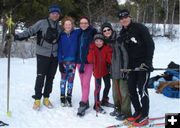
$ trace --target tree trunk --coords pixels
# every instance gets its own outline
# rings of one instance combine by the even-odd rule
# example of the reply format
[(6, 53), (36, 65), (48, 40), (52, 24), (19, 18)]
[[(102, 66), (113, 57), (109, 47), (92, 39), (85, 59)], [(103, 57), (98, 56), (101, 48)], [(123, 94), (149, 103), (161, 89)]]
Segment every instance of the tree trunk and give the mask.
[(165, 10), (166, 14), (164, 22), (164, 37), (166, 34), (166, 26), (168, 18), (169, 8), (168, 0), (166, 0)]
[(155, 25), (156, 22), (156, 5), (155, 0), (153, 0), (153, 15), (152, 28), (152, 36), (156, 35), (155, 34), (156, 25), (155, 27), (156, 23)]

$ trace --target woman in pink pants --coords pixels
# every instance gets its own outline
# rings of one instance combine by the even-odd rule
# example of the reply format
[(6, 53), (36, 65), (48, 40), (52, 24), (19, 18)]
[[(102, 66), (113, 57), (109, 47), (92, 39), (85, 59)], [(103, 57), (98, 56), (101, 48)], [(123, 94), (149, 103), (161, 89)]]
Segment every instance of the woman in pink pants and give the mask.
[(89, 18), (85, 16), (82, 16), (79, 21), (80, 22), (80, 26), (81, 32), (78, 38), (78, 44), (77, 61), (77, 67), (79, 71), (80, 81), (81, 79), (82, 96), (81, 101), (80, 101), (77, 115), (82, 116), (84, 116), (85, 112), (89, 107), (89, 100), (88, 102), (90, 87), (90, 81), (92, 74), (93, 70), (93, 66), (92, 64), (88, 64), (87, 57), (89, 49), (90, 44), (92, 43), (94, 34), (97, 34), (96, 29), (90, 26)]

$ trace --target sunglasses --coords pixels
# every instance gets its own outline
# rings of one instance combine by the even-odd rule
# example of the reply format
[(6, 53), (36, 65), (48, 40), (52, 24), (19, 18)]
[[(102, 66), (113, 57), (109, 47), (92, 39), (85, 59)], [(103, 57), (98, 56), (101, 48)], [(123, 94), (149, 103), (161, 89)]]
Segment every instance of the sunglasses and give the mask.
[(104, 33), (108, 31), (111, 31), (111, 29), (110, 29), (103, 30)]

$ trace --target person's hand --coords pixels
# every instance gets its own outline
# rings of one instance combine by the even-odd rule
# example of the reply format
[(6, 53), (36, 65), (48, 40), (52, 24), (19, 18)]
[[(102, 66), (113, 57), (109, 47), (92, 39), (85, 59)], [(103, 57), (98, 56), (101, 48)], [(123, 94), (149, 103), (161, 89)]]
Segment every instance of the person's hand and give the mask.
[(141, 69), (139, 70), (151, 72), (153, 71), (153, 67), (150, 65), (148, 65), (144, 63), (142, 63), (139, 68)]
[(59, 65), (59, 69), (61, 73), (65, 73), (65, 68), (63, 64), (64, 63), (60, 63)]
[(122, 79), (127, 80), (128, 78), (128, 72), (124, 71), (122, 73)]

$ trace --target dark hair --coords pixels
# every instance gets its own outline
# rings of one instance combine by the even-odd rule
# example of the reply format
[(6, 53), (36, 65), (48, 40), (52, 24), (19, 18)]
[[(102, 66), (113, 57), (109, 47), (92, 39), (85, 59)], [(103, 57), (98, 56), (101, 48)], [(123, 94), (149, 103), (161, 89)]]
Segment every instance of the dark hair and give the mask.
[(86, 16), (81, 16), (79, 20), (79, 23), (82, 19), (86, 19), (90, 25), (90, 21), (88, 17)]

